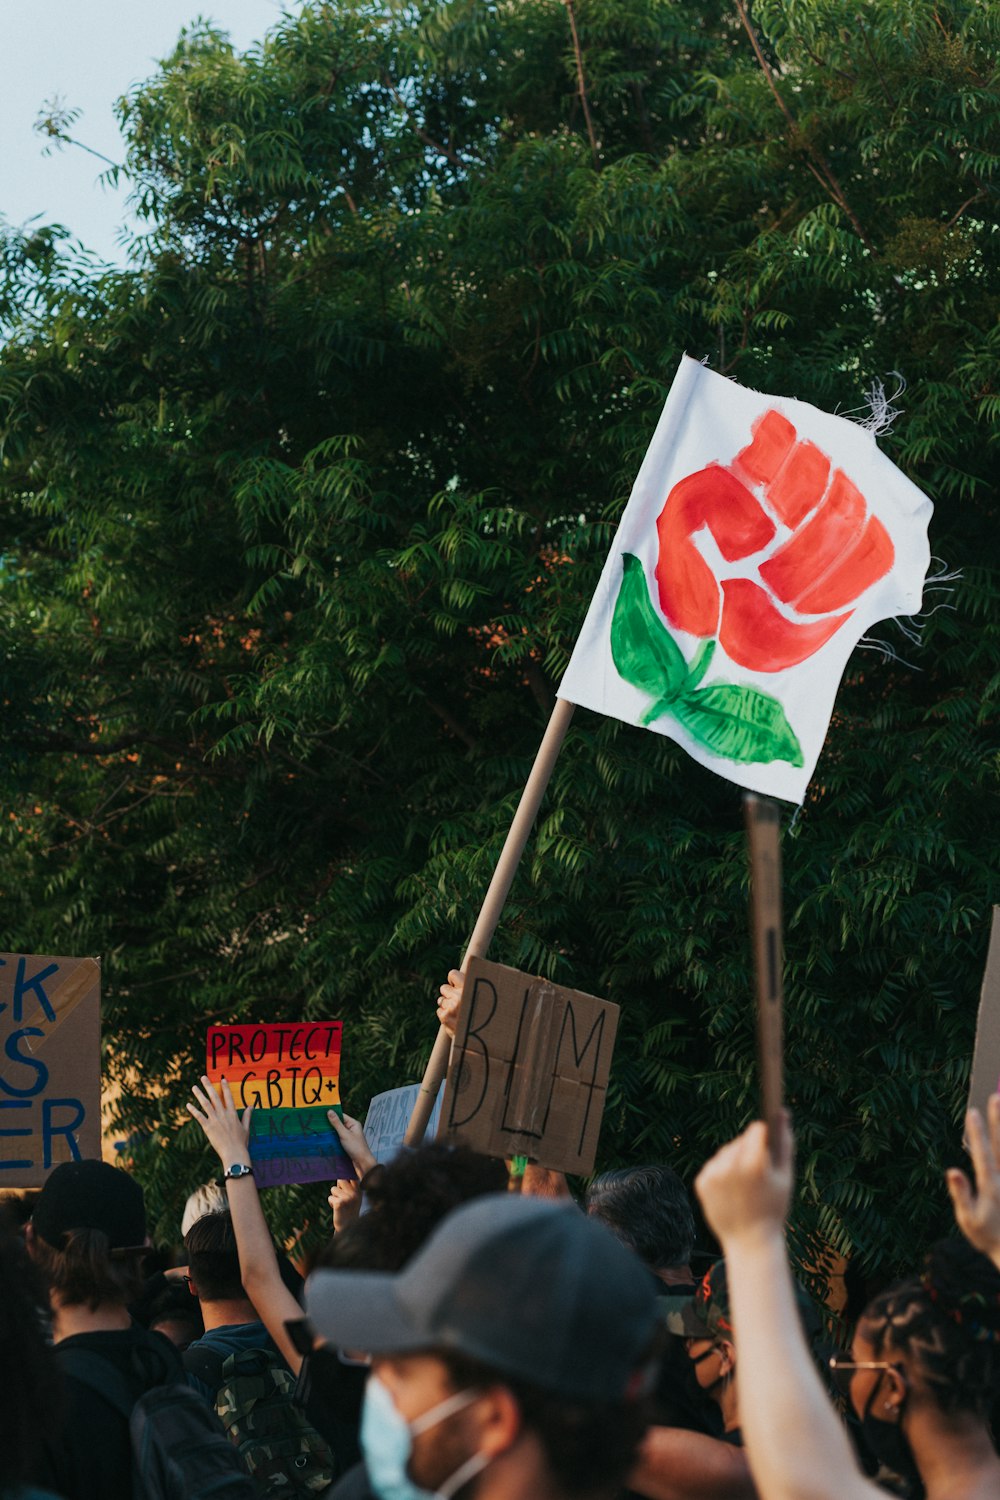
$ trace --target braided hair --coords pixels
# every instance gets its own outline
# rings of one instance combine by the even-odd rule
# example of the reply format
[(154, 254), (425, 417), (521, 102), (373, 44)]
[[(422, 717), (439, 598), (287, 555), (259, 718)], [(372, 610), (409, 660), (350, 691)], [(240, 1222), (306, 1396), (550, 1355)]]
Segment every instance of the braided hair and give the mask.
[(942, 1413), (970, 1413), (987, 1421), (1000, 1386), (1000, 1269), (963, 1239), (942, 1240), (929, 1251), (921, 1271), (890, 1288), (871, 1301), (862, 1317), (865, 1334), (873, 1344), (879, 1358), (897, 1352), (913, 1359)]

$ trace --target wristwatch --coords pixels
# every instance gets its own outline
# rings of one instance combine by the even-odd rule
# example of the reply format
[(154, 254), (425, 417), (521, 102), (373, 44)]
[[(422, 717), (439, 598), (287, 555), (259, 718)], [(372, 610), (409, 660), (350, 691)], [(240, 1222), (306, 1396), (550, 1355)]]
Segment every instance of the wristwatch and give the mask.
[(241, 1163), (235, 1163), (227, 1168), (223, 1175), (222, 1182), (231, 1179), (237, 1179), (254, 1175), (252, 1166)]

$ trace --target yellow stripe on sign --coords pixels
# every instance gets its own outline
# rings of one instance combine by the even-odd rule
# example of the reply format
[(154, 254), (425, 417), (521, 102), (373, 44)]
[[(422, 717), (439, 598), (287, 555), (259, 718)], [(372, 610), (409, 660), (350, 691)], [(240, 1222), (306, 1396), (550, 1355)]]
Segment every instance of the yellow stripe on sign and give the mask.
[(236, 1105), (241, 1109), (251, 1106), (268, 1109), (315, 1107), (331, 1108), (340, 1104), (339, 1080), (324, 1075), (319, 1068), (307, 1068), (303, 1070), (294, 1069), (285, 1074), (279, 1074), (277, 1070), (247, 1071), (243, 1078), (231, 1080), (231, 1086)]

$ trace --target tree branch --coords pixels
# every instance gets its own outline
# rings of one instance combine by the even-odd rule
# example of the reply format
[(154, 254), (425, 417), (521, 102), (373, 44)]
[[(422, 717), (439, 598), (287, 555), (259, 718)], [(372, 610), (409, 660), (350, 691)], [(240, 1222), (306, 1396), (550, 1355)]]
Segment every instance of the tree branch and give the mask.
[(578, 82), (578, 93), (581, 103), (595, 169), (600, 170), (600, 156), (589, 105), (586, 88), (582, 53), (576, 21), (574, 0), (564, 0), (568, 16), (572, 38)]
[(758, 37), (749, 17), (744, 0), (734, 0), (738, 14), (769, 87), (792, 132), (792, 144), (800, 150), (806, 158), (811, 170), (846, 216), (863, 244), (874, 254), (875, 248), (853, 211), (833, 171), (821, 153), (803, 141), (797, 121), (779, 91), (772, 70), (765, 57)]

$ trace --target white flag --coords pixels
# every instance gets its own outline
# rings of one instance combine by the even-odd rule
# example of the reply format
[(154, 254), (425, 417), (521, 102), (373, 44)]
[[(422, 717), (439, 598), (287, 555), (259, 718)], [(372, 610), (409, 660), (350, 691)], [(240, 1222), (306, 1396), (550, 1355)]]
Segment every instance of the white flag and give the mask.
[(636, 481), (558, 695), (562, 698), (670, 736), (700, 763), (746, 788), (801, 803), (823, 744), (844, 666), (858, 639), (878, 620), (919, 611), (929, 558), (927, 530), (932, 504), (880, 451), (867, 429), (799, 401), (754, 393), (684, 357)]

